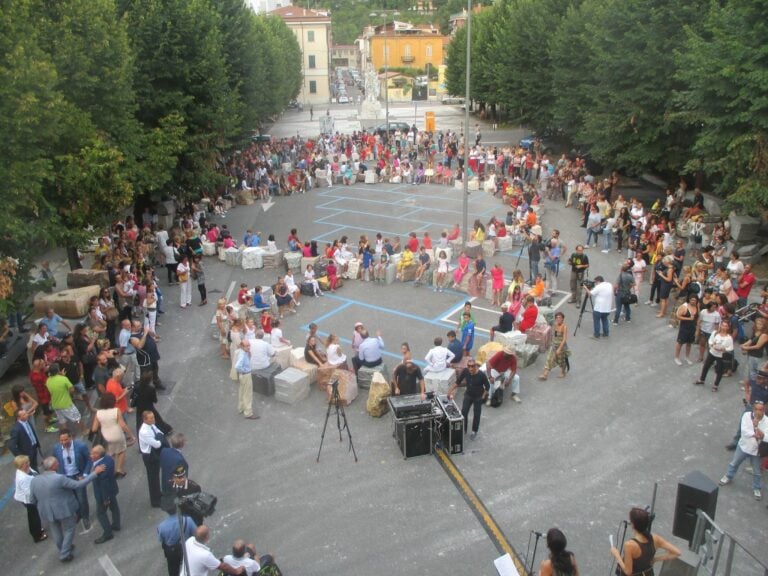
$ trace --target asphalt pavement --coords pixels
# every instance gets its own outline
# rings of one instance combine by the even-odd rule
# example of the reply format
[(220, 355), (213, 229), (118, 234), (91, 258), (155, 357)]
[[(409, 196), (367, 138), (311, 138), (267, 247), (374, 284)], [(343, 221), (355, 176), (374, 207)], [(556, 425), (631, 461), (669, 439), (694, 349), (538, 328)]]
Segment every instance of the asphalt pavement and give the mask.
[[(210, 325), (216, 299), (241, 282), (272, 284), (277, 272), (267, 269), (244, 271), (209, 257), (205, 262), (210, 305), (182, 311), (178, 306), (178, 288), (164, 286), (167, 313), (161, 318), (161, 377), (174, 386), (157, 406), (167, 421), (186, 436), (190, 476), (219, 499), (217, 511), (208, 521), (212, 529), (211, 548), (222, 557), (237, 537), (254, 542), (258, 551), (274, 553), (285, 575), (438, 574), (453, 572), (493, 575), (498, 549), (436, 458), (425, 456), (404, 460), (392, 436), (391, 415), (375, 420), (365, 413), (365, 391), (345, 410), (359, 461), (355, 464), (344, 432), (341, 442), (332, 416), (319, 463), (315, 461), (326, 413), (325, 397), (314, 388), (308, 398), (292, 406), (256, 395), (262, 418), (252, 422), (237, 416), (236, 386), (228, 377), (228, 364), (220, 358)], [(701, 365), (677, 367), (672, 361), (675, 331), (653, 316), (657, 311), (641, 304), (633, 310), (632, 324), (613, 325), (610, 339), (591, 341), (591, 318), (587, 312), (577, 336), (573, 336), (579, 309), (564, 303), (573, 367), (565, 380), (537, 381), (544, 359), (521, 371), (523, 404), (506, 401), (498, 408), (484, 408), (480, 433), (453, 461), (519, 554), (525, 556), (531, 532), (561, 527), (584, 575), (609, 575), (608, 533), (614, 533), (632, 505), (650, 505), (655, 482), (659, 484), (654, 529), (684, 549), (686, 543), (671, 536), (677, 484), (689, 471), (700, 470), (716, 482), (732, 456), (724, 448), (736, 429), (741, 407), (737, 377), (725, 378), (719, 394), (693, 384)], [(305, 195), (277, 199), (266, 212), (260, 204), (235, 207), (222, 220), (239, 238), (247, 227), (273, 234), (284, 244), (289, 228), (297, 227), (300, 238), (325, 242), (345, 234), (354, 240), (362, 233), (406, 236), (410, 230), (433, 235), (461, 220), (461, 191), (449, 186), (360, 185), (316, 189)], [(60, 565), (52, 542), (33, 544), (27, 532), (25, 510), (6, 493), (0, 504), (0, 573), (119, 574), (127, 576), (165, 573), (164, 558), (153, 529), (165, 514), (149, 507), (144, 469), (138, 454), (131, 448), (127, 463), (128, 476), (120, 481), (123, 530), (107, 544), (95, 545), (98, 529), (77, 538), (76, 560)], [(298, 313), (284, 318), (284, 335), (301, 346), (308, 322), (317, 322), (321, 331), (339, 333), (346, 353), (356, 320), (382, 332), (392, 368), (401, 341), (410, 342), (414, 357), (421, 360), (437, 335), (444, 336), (467, 296), (450, 290), (440, 294), (408, 283), (383, 286), (349, 280), (336, 294), (304, 299)], [(766, 504), (753, 501), (749, 476), (742, 467), (733, 484), (720, 490), (716, 521), (766, 562)], [(569, 249), (585, 239), (575, 211), (557, 202), (545, 203), (544, 231), (557, 227)], [(288, 112), (269, 132), (275, 137), (316, 132), (307, 112)], [(481, 191), (470, 195), (470, 221), (506, 213), (500, 202)], [(590, 250), (591, 274), (616, 277), (621, 255)], [(438, 128), (461, 126), (461, 108), (436, 104)], [(350, 105), (328, 109), (347, 132), (360, 126)], [(485, 125), (484, 140), (502, 142), (519, 138), (524, 129), (492, 131)], [(508, 277), (519, 258), (515, 250), (487, 260), (501, 263)], [(6, 458), (0, 464), (2, 487), (13, 485), (13, 467)], [(413, 119), (413, 107), (392, 106), (393, 119)], [(535, 564), (546, 554), (541, 542)], [(568, 272), (561, 272), (561, 286), (567, 285)], [(474, 306), (492, 309), (482, 298)], [(518, 266), (528, 270), (524, 255)], [(481, 331), (476, 348), (486, 340)]]

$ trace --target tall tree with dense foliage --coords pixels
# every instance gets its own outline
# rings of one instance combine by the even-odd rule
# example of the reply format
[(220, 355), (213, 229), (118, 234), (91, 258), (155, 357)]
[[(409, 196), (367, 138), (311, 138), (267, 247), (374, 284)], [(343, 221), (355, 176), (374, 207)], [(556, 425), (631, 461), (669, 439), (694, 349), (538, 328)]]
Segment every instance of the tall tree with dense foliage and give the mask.
[(711, 2), (703, 30), (687, 27), (687, 40), (678, 57), (678, 78), (685, 87), (678, 92), (682, 119), (699, 130), (693, 148), (693, 155), (686, 167), (691, 172), (702, 171), (718, 184), (718, 191), (732, 202), (754, 213), (768, 209), (768, 28), (766, 21), (768, 3), (764, 0), (729, 0), (725, 2)]
[(237, 135), (240, 124), (238, 96), (229, 81), (219, 15), (208, 0), (123, 0), (121, 4), (129, 29), (136, 62), (134, 83), (138, 105), (137, 118), (146, 130), (160, 129), (172, 117), (181, 118), (184, 129), (184, 148), (178, 155), (173, 178), (160, 192), (171, 193), (181, 197), (198, 194), (217, 185), (220, 179), (216, 171), (216, 163), (221, 153)]

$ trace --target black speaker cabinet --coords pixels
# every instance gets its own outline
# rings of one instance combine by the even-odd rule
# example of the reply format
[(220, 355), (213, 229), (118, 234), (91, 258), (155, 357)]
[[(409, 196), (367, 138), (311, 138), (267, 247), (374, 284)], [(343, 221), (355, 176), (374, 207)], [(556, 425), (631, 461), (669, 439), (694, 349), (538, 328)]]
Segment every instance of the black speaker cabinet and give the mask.
[(432, 434), (432, 417), (427, 418), (395, 420), (395, 434), (399, 446), (405, 458), (431, 454), (433, 445)]
[(673, 534), (690, 542), (693, 537), (697, 519), (696, 511), (701, 508), (711, 519), (715, 518), (718, 491), (718, 487), (716, 483), (699, 471), (692, 471), (684, 477), (678, 485), (678, 489), (673, 527)]

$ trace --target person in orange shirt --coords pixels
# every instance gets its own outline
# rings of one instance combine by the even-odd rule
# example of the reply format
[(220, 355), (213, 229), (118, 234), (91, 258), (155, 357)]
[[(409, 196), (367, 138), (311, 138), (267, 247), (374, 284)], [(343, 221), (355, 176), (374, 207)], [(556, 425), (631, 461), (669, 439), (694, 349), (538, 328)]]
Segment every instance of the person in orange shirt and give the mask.
[(534, 211), (533, 208), (529, 206), (524, 222), (524, 225), (529, 229), (537, 224), (537, 216)]
[(529, 293), (531, 295), (538, 301), (543, 297), (545, 290), (545, 283), (543, 279), (541, 274), (536, 274), (534, 284)]

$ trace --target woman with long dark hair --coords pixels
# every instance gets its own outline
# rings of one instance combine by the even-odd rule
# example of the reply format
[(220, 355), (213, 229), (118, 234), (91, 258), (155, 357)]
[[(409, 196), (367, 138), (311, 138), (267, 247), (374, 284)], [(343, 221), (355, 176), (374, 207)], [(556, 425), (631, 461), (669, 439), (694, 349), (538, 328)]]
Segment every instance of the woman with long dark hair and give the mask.
[(550, 552), (549, 557), (541, 562), (539, 572), (539, 576), (579, 576), (579, 571), (573, 553), (566, 549), (567, 544), (567, 540), (563, 532), (556, 528), (552, 528), (548, 530), (546, 537), (547, 546)]
[[(624, 558), (615, 546), (611, 546), (611, 551), (623, 576), (654, 576), (653, 564), (676, 558), (680, 555), (680, 550), (660, 536), (650, 532), (651, 517), (646, 510), (639, 508), (632, 508), (628, 516), (633, 529), (634, 536), (624, 544)], [(655, 556), (658, 549), (666, 550), (666, 554)]]

